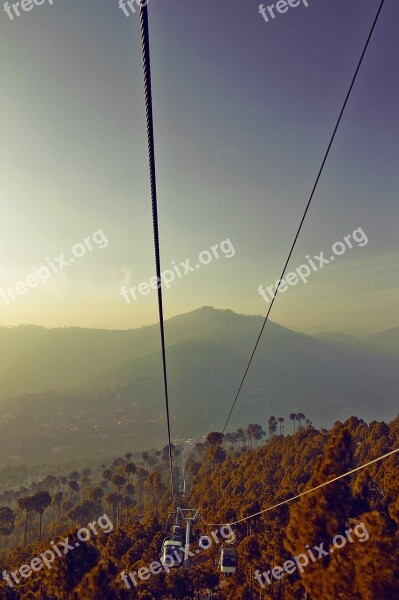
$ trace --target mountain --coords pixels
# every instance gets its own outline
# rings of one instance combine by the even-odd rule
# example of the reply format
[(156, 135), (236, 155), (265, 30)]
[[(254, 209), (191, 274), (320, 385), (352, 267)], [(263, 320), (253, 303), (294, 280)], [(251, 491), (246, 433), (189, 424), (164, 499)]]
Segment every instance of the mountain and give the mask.
[(399, 327), (381, 332), (367, 336), (364, 341), (369, 349), (389, 357), (392, 356), (399, 358)]
[[(36, 326), (0, 327), (0, 399), (21, 394), (51, 389), (55, 390), (88, 389), (95, 387), (101, 375), (132, 359), (159, 352), (159, 328), (157, 324), (133, 330), (100, 330), (80, 328), (64, 328), (48, 329)], [(213, 340), (223, 333), (224, 340), (229, 341), (229, 327), (235, 323), (230, 337), (253, 335), (256, 329), (259, 318), (236, 315), (230, 311), (216, 311), (211, 308), (203, 308), (168, 320), (165, 326), (168, 346), (195, 339)]]
[(357, 336), (340, 332), (334, 331), (319, 332), (312, 334), (315, 338), (347, 345), (354, 345), (361, 346), (362, 342), (361, 339)]
[[(98, 453), (104, 456), (145, 445), (160, 445), (165, 439), (165, 415), (158, 325), (124, 331), (87, 330), (78, 328), (49, 330), (33, 327), (2, 329), (0, 336), (1, 354), (7, 359), (2, 364), (2, 399), (0, 403), (0, 451), (10, 463), (62, 461), (86, 457)], [(354, 413), (367, 420), (390, 420), (396, 416), (399, 378), (394, 349), (388, 353), (393, 334), (384, 334), (360, 344), (313, 337), (292, 331), (270, 321), (266, 327), (227, 430), (232, 430), (249, 422), (265, 424), (271, 415), (285, 417), (286, 433), (292, 424), (289, 420), (290, 412), (303, 412), (317, 426), (328, 426), (336, 420), (343, 421)], [(229, 311), (205, 307), (173, 318), (165, 323), (172, 434), (174, 438), (200, 437), (206, 431), (222, 429), (263, 321), (263, 317), (242, 315)], [(10, 386), (17, 390), (18, 397), (3, 399)], [(12, 370), (7, 350), (16, 359)]]
[[(284, 416), (300, 410), (319, 425), (325, 425), (357, 413), (369, 420), (378, 418), (391, 419), (396, 415), (396, 403), (399, 380), (395, 359), (377, 355), (366, 347), (333, 341), (322, 340), (292, 331), (270, 322), (265, 329), (235, 409), (231, 424), (236, 427), (244, 420), (256, 420), (264, 423), (271, 414)], [(182, 435), (188, 425), (193, 428), (221, 428), (237, 390), (263, 320), (261, 317), (250, 317), (212, 309), (203, 309), (190, 314), (203, 321), (204, 337), (181, 342), (170, 347), (167, 354), (171, 403), (183, 426)], [(160, 398), (162, 394), (161, 365), (158, 353), (139, 359), (129, 361), (111, 373), (107, 373), (107, 378), (112, 377), (114, 384), (123, 381), (131, 385), (141, 376), (150, 378)]]
[(334, 342), (349, 346), (355, 346), (359, 348), (363, 348), (370, 352), (392, 358), (393, 357), (399, 358), (399, 327), (364, 336), (356, 336), (334, 331), (330, 332), (320, 332), (313, 334), (316, 338)]

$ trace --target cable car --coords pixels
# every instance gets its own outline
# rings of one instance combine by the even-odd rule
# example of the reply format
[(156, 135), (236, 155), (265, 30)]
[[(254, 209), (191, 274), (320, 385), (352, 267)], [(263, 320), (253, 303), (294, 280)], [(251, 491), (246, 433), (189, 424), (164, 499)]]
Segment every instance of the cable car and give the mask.
[(166, 537), (163, 542), (162, 547), (160, 561), (163, 566), (164, 564), (169, 568), (175, 568), (181, 566), (183, 563), (182, 556), (183, 558), (183, 544), (182, 540), (181, 529), (179, 525), (175, 525), (173, 528), (173, 532), (171, 536)]
[(228, 547), (225, 546), (221, 548), (219, 556), (219, 566), (222, 573), (226, 576), (231, 576), (236, 573), (237, 563), (237, 550), (233, 547), (230, 546)]

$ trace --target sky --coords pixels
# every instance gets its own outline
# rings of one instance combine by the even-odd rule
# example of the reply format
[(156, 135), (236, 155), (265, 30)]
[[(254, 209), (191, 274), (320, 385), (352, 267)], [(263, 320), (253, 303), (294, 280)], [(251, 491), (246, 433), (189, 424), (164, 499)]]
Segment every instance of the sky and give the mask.
[[(189, 260), (193, 270), (178, 278), (164, 292), (165, 318), (207, 305), (248, 314), (265, 314), (269, 305), (257, 290), (277, 282), (356, 65), (379, 4), (379, 0), (310, 0), (266, 22), (259, 12), (259, 1), (247, 0), (149, 0), (149, 12), (162, 269), (172, 269)], [(3, 10), (0, 15), (1, 105), (0, 224), (0, 326), (30, 323), (52, 327), (75, 326), (123, 329), (157, 322), (157, 292), (145, 285), (155, 275), (139, 21), (138, 12), (127, 17), (114, 0), (47, 0), (11, 20)], [(330, 258), (332, 245), (360, 228), (368, 242), (353, 247), (279, 295), (270, 318), (284, 326), (303, 331), (331, 330), (362, 334), (398, 326), (398, 244), (399, 74), (397, 64), (399, 3), (387, 0), (288, 269), (292, 271), (322, 251)], [(215, 244), (232, 249), (195, 268)], [(135, 291), (127, 295), (128, 303), (121, 293), (122, 285)], [(91, 248), (80, 245), (91, 235)], [(64, 263), (54, 260), (64, 254)]]

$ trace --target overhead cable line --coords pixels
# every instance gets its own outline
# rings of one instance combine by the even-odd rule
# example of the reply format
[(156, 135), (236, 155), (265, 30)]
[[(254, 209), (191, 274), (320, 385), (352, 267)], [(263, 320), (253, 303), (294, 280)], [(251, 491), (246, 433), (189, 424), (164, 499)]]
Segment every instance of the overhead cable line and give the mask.
[(305, 491), (295, 496), (246, 517), (230, 523), (205, 523), (206, 526), (215, 527), (226, 525), (233, 526), (248, 520), (284, 505), (331, 484), (339, 480), (357, 472), (367, 467), (399, 452), (399, 448), (398, 448), (386, 454), (364, 464), (348, 472), (334, 478), (315, 487)]
[(161, 269), (158, 218), (156, 174), (155, 159), (155, 146), (153, 120), (150, 49), (148, 18), (148, 10), (147, 6), (140, 2), (140, 16), (144, 81), (146, 115), (151, 192), (152, 212), (154, 243), (156, 271), (158, 286), (158, 304), (160, 328), (165, 402), (169, 453), (170, 482), (173, 506), (175, 497), (174, 486), (172, 452), (170, 418), (167, 373), (163, 309)]
[(236, 404), (248, 372), (270, 314), (279, 290), (282, 278), (283, 279), (291, 257), (303, 225), (317, 188), (328, 157), (339, 127), (350, 97), (365, 55), (385, 1), (386, 0), (382, 0), (374, 20), (366, 41), (361, 55), (344, 101), (327, 148), (312, 189), (298, 228), (285, 263), (274, 295), (272, 299), (253, 350), (243, 376), (223, 429), (219, 442), (220, 443), (224, 434)]

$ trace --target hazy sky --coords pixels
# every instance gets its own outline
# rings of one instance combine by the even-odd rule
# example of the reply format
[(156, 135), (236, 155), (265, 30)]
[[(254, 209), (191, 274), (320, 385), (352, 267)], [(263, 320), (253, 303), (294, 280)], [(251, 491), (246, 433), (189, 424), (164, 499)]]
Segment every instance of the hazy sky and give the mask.
[[(309, 7), (292, 8), (267, 24), (258, 11), (258, 0), (149, 0), (162, 264), (164, 269), (189, 258), (194, 266), (199, 253), (229, 237), (235, 249), (235, 257), (218, 259), (176, 281), (164, 297), (166, 318), (205, 305), (264, 315), (268, 306), (256, 290), (260, 284), (268, 286), (278, 278), (360, 53), (380, 0), (309, 0)], [(70, 258), (72, 247), (97, 230), (104, 232), (109, 244), (102, 249), (95, 247), (62, 271), (6, 304), (0, 297), (0, 325), (32, 323), (54, 326), (75, 325), (114, 328), (134, 327), (157, 321), (156, 291), (127, 304), (120, 291), (123, 284), (133, 287), (153, 277), (154, 265), (138, 12), (127, 18), (114, 0), (53, 0), (11, 21), (5, 12), (0, 13), (1, 85), (0, 289), (12, 288), (62, 252)], [(399, 2), (387, 0), (291, 264), (292, 269), (323, 250), (330, 257), (332, 244), (361, 226), (369, 244), (353, 248), (311, 276), (308, 283), (289, 288), (277, 301), (271, 319), (289, 327), (304, 330), (374, 331), (399, 325), (397, 250), (399, 176), (398, 172), (399, 74), (397, 65)]]

